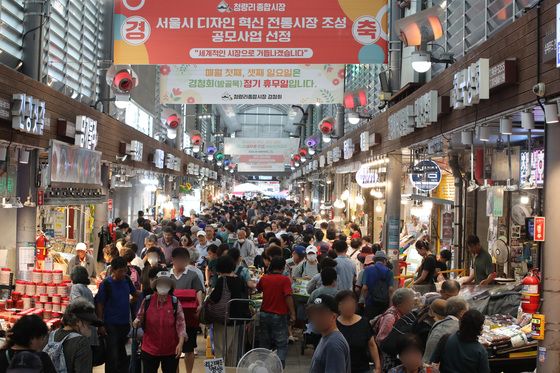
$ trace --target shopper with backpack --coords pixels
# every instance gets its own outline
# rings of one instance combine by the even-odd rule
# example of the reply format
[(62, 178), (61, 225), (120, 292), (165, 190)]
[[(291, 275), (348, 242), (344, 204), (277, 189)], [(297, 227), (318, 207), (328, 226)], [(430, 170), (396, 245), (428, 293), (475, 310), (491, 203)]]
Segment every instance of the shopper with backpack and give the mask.
[(388, 309), (393, 290), (393, 284), (394, 276), (392, 271), (386, 266), (387, 258), (385, 252), (380, 250), (374, 255), (366, 257), (366, 263), (373, 258), (374, 265), (365, 267), (362, 279), (362, 298), (365, 299), (365, 315), (368, 320), (371, 320), (384, 312)]
[(106, 336), (107, 348), (107, 357), (105, 367), (105, 373), (121, 373), (127, 371), (127, 358), (125, 346), (128, 340), (128, 334), (130, 330), (130, 322), (131, 318), (130, 309), (130, 304), (136, 303), (138, 296), (136, 289), (127, 274), (128, 269), (126, 260), (121, 257), (116, 257), (111, 263), (111, 276), (107, 277), (99, 286), (99, 290), (96, 296), (96, 311), (98, 318), (104, 322), (106, 326), (98, 328), (100, 335)]
[(83, 298), (77, 298), (70, 303), (67, 307), (62, 318), (63, 328), (50, 333), (48, 343), (44, 350), (49, 354), (58, 373), (90, 373), (93, 367), (92, 352), (90, 341), (93, 326), (97, 327), (102, 325), (95, 314), (94, 305)]
[(171, 272), (161, 271), (157, 275), (154, 285), (156, 293), (146, 296), (133, 323), (134, 328), (142, 327), (144, 332), (141, 349), (142, 368), (144, 373), (157, 373), (160, 366), (163, 373), (176, 373), (183, 348), (186, 336), (185, 316), (177, 298), (173, 294), (175, 283), (171, 277)]
[[(47, 340), (48, 332), (48, 328), (44, 321), (37, 315), (28, 315), (21, 318), (15, 323), (7, 335), (7, 343), (5, 348), (0, 350), (0, 373), (5, 373), (13, 369), (15, 370), (20, 364), (21, 359), (16, 359), (15, 357), (25, 353), (27, 357), (32, 356), (37, 356), (40, 360), (41, 364), (41, 368), (34, 368), (36, 373), (57, 373), (57, 372), (48, 354), (42, 351)], [(34, 366), (38, 365), (36, 360)]]

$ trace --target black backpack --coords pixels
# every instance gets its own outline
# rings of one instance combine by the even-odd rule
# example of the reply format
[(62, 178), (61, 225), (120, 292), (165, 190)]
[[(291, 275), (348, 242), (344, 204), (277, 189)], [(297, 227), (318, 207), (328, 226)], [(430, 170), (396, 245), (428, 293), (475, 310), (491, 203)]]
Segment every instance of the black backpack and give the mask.
[[(368, 287), (368, 297), (372, 302), (376, 303), (389, 304), (389, 287), (384, 276), (386, 275), (382, 273), (382, 276), (378, 276), (376, 281), (372, 287)], [(378, 267), (374, 266), (373, 269), (379, 273)]]

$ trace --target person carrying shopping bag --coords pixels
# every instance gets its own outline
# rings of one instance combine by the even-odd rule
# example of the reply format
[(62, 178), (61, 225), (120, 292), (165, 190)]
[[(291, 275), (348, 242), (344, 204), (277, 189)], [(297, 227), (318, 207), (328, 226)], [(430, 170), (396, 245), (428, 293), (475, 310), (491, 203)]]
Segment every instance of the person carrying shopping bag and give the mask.
[(183, 311), (176, 297), (171, 294), (175, 284), (169, 271), (158, 272), (154, 285), (156, 291), (153, 295), (149, 295), (144, 299), (137, 316), (133, 323), (134, 328), (142, 327), (144, 331), (141, 349), (142, 368), (144, 373), (157, 373), (160, 366), (163, 373), (176, 373), (186, 337), (185, 319)]

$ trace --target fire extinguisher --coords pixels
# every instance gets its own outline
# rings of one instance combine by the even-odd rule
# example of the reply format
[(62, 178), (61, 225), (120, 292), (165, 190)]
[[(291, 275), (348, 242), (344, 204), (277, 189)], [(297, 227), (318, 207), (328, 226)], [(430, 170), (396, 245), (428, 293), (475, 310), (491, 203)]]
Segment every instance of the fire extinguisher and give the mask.
[(521, 301), (521, 305), (523, 312), (533, 314), (537, 312), (539, 308), (540, 302), (540, 274), (538, 269), (532, 269), (526, 276), (522, 281)]

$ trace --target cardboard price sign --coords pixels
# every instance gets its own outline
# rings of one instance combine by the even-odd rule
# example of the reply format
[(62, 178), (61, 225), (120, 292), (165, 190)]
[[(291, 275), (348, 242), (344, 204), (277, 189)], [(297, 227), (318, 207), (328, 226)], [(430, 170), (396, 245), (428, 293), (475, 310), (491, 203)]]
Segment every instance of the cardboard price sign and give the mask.
[(545, 217), (535, 217), (534, 222), (534, 240), (537, 242), (544, 242), (545, 240), (545, 235), (546, 231), (545, 226)]

